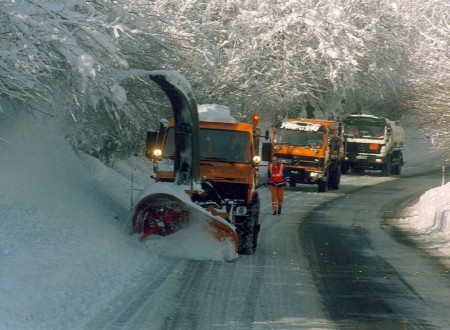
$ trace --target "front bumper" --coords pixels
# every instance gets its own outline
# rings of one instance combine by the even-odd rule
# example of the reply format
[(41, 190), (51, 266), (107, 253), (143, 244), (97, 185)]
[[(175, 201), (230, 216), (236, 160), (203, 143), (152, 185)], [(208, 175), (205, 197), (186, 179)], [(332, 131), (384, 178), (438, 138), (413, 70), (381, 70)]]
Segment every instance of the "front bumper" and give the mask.
[(345, 162), (349, 167), (355, 168), (372, 169), (377, 170), (382, 169), (385, 163), (385, 158), (381, 157), (378, 155), (372, 155), (358, 154), (356, 155), (347, 155)]
[(324, 172), (320, 170), (314, 169), (309, 169), (293, 167), (288, 167), (289, 169), (291, 182), (301, 183), (308, 184), (314, 184), (318, 182), (323, 180), (324, 176)]

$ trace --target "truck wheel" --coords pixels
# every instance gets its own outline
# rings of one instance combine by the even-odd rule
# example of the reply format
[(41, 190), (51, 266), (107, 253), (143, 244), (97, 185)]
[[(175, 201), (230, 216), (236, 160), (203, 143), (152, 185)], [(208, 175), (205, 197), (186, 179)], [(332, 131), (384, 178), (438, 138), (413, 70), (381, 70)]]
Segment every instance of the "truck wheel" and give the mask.
[(289, 183), (289, 186), (295, 188), (296, 186), (296, 182), (293, 180), (292, 179)]
[(255, 253), (257, 245), (258, 236), (260, 228), (259, 221), (259, 199), (257, 196), (250, 210), (250, 215), (245, 217), (237, 217), (236, 222), (236, 231), (238, 235), (239, 241), (238, 253), (244, 255), (251, 255)]
[(326, 192), (328, 189), (329, 181), (329, 177), (328, 175), (326, 180), (322, 180), (318, 182), (318, 192)]
[(349, 168), (348, 164), (344, 163), (343, 165), (342, 163), (341, 169), (341, 173), (343, 174), (347, 174), (349, 169)]
[(335, 165), (330, 171), (329, 178), (329, 182), (328, 189), (333, 190), (338, 190), (339, 188), (340, 181), (341, 177), (341, 166), (339, 165)]
[(241, 226), (236, 225), (238, 237), (239, 237), (239, 242), (238, 253), (242, 255), (251, 255), (255, 253), (257, 244), (257, 239), (260, 227), (257, 221), (254, 217), (249, 217), (247, 223)]
[(352, 172), (358, 174), (364, 174), (364, 168), (360, 167), (352, 167)]
[(390, 176), (391, 174), (392, 168), (392, 164), (391, 159), (389, 156), (387, 159), (386, 157), (386, 162), (383, 166), (382, 170), (382, 174), (385, 176)]
[(400, 175), (401, 171), (401, 168), (399, 164), (392, 167), (392, 174), (395, 175)]
[(400, 158), (400, 159), (398, 167), (398, 173), (396, 174), (400, 175), (401, 174), (401, 170), (404, 163), (403, 157), (401, 153)]
[(403, 163), (403, 158), (401, 152), (400, 154), (398, 164), (394, 167), (392, 173), (395, 175), (399, 175), (401, 174), (401, 170)]

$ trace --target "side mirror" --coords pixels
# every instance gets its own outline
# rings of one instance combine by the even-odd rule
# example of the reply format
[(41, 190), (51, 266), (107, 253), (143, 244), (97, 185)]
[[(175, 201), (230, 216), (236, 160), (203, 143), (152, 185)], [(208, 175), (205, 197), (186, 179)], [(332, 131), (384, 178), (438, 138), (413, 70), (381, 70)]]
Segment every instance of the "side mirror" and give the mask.
[(264, 136), (266, 140), (269, 140), (270, 136), (270, 134), (269, 130), (266, 130), (265, 132), (265, 136)]
[(265, 161), (270, 161), (272, 156), (272, 144), (270, 143), (263, 143), (262, 148), (262, 160)]

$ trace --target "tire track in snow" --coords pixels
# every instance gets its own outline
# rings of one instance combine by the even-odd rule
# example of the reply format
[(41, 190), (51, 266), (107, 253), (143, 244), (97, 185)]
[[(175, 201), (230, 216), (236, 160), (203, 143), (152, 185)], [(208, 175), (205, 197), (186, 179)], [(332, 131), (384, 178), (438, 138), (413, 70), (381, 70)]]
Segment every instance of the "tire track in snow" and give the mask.
[(252, 273), (253, 274), (245, 297), (244, 305), (245, 307), (242, 312), (239, 322), (246, 328), (252, 328), (252, 324), (254, 323), (255, 319), (256, 308), (261, 288), (264, 282), (264, 268), (266, 261), (266, 256), (257, 256), (256, 260), (256, 264)]
[(146, 302), (150, 300), (155, 291), (164, 284), (167, 279), (174, 271), (176, 267), (180, 264), (180, 260), (173, 260), (155, 274), (153, 273), (138, 281), (144, 285), (137, 285), (135, 289), (131, 291), (127, 290), (116, 297), (102, 310), (98, 312), (95, 316), (84, 325), (82, 329), (90, 329), (94, 330), (103, 329), (108, 329), (123, 328), (134, 316)]
[(183, 274), (183, 282), (178, 291), (174, 296), (176, 300), (173, 304), (177, 307), (165, 316), (162, 327), (165, 329), (173, 329), (182, 325), (183, 328), (196, 329), (198, 328), (198, 320), (197, 320), (199, 300), (200, 300), (201, 285), (204, 281), (206, 269), (209, 266), (204, 262), (189, 261), (186, 267), (186, 271)]
[(235, 319), (230, 320), (230, 311), (234, 311), (236, 299), (232, 294), (237, 290), (233, 287), (236, 285), (235, 281), (240, 281), (235, 276), (237, 263), (230, 263), (203, 261), (189, 261), (183, 274), (183, 283), (179, 286), (179, 290), (173, 296), (177, 298), (173, 305), (175, 308), (166, 314), (163, 323), (162, 328), (166, 329), (181, 328), (197, 329), (208, 328), (213, 324), (227, 328), (227, 322), (235, 322)]

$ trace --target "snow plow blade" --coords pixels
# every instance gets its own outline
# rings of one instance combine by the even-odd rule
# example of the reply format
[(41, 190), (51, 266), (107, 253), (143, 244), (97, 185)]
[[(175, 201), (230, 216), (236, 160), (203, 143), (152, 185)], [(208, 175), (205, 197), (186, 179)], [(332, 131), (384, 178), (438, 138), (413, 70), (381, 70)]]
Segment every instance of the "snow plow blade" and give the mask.
[(235, 254), (237, 253), (238, 247), (238, 237), (234, 229), (226, 221), (219, 217), (212, 214), (193, 203), (188, 201), (184, 201), (177, 197), (168, 193), (153, 193), (141, 199), (132, 209), (130, 222), (131, 228), (131, 234), (138, 233), (142, 235), (138, 238), (142, 241), (152, 235), (166, 236), (181, 230), (192, 222), (200, 223), (218, 242), (228, 242), (233, 245)]

